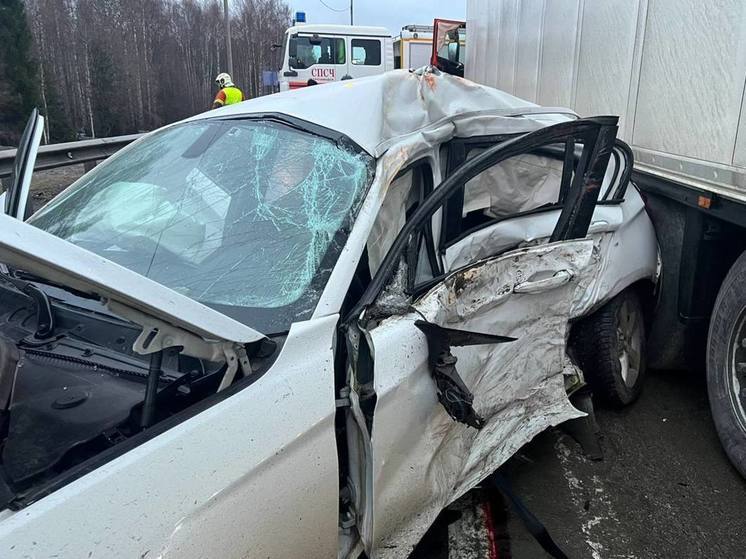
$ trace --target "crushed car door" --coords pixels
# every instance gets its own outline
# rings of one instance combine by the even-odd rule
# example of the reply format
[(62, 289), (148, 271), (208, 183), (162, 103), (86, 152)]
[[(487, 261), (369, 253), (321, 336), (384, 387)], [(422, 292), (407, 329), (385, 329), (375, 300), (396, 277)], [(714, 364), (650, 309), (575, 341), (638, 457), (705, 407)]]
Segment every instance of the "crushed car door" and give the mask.
[[(592, 281), (598, 266), (593, 241), (585, 238), (616, 133), (616, 117), (601, 117), (560, 124), (504, 142), (471, 159), (442, 183), (420, 207), (400, 233), (358, 305), (350, 313), (352, 330), (360, 331), (359, 341), (372, 361), (372, 381), (368, 378), (367, 399), (374, 393), (375, 407), (369, 420), (371, 442), (363, 511), (359, 509), (359, 528), (367, 550), (372, 557), (402, 556), (412, 549), (442, 508), (478, 483), (539, 432), (548, 427), (581, 415), (567, 400), (564, 378), (576, 372), (564, 349), (568, 322), (574, 303)], [(572, 175), (561, 215), (547, 244), (498, 252), (482, 260), (470, 262), (446, 275), (422, 274), (423, 226), (470, 179), (494, 165), (540, 146), (563, 141), (580, 141), (584, 152)]]
[(18, 219), (24, 220), (28, 215), (27, 205), (33, 171), (39, 146), (41, 141), (44, 125), (44, 119), (35, 108), (32, 112), (22, 135), (12, 170), (11, 185), (7, 192), (1, 197), (3, 202), (4, 213)]

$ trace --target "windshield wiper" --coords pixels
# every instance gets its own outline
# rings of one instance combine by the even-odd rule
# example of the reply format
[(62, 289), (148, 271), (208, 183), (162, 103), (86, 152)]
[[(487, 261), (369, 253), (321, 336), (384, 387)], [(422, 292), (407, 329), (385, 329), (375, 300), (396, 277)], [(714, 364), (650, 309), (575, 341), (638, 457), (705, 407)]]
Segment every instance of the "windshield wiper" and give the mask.
[(66, 285), (62, 284), (56, 282), (26, 271), (18, 269), (9, 269), (7, 273), (3, 273), (2, 269), (0, 269), (0, 274), (12, 280), (18, 280), (26, 282), (32, 282), (44, 284), (67, 292), (78, 297), (91, 300), (98, 300), (99, 297), (75, 289)]
[(33, 337), (39, 340), (46, 340), (53, 334), (55, 327), (55, 321), (49, 296), (37, 286), (25, 280), (0, 271), (0, 278), (14, 287), (30, 298), (36, 307), (37, 315), (37, 322), (36, 331)]

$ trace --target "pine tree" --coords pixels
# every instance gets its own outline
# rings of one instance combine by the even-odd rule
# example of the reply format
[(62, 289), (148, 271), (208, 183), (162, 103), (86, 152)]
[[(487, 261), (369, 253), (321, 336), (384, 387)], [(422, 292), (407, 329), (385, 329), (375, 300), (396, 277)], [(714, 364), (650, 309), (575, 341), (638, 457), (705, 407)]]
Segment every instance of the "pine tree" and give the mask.
[(50, 143), (74, 141), (77, 139), (76, 132), (65, 112), (63, 103), (57, 88), (56, 83), (48, 81), (46, 87), (46, 101), (47, 121), (50, 133)]
[(0, 142), (17, 143), (26, 121), (31, 111), (39, 102), (38, 67), (32, 56), (32, 37), (26, 21), (24, 5), (22, 0), (0, 0), (0, 73), (0, 134), (7, 137), (0, 138)]
[(123, 127), (114, 109), (116, 104), (115, 91), (116, 70), (110, 55), (104, 48), (94, 45), (91, 49), (90, 60), (92, 85), (93, 83), (96, 93), (93, 97), (93, 110), (97, 127), (96, 132), (98, 136), (104, 137), (116, 135), (123, 133)]

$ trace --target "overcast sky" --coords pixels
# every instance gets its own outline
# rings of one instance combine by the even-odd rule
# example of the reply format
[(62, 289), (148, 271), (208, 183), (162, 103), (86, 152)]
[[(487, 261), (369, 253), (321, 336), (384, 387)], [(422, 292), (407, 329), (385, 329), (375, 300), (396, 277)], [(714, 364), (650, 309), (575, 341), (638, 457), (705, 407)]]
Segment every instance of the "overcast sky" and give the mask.
[[(402, 26), (410, 24), (432, 25), (433, 18), (439, 18), (465, 20), (466, 0), (354, 0), (354, 24), (359, 25), (371, 25), (387, 27), (393, 35), (397, 35)], [(296, 11), (305, 11), (308, 23), (330, 23), (349, 24), (349, 0), (318, 0), (289, 0), (294, 15)], [(337, 11), (327, 8), (324, 4), (329, 6)]]

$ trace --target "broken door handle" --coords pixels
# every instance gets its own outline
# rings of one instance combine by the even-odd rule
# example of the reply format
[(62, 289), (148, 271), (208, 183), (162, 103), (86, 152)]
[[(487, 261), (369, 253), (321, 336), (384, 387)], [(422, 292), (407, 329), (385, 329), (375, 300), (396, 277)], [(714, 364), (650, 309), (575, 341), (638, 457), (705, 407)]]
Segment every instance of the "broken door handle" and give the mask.
[(515, 285), (513, 289), (513, 293), (533, 294), (551, 290), (566, 284), (572, 279), (573, 275), (569, 270), (560, 270), (550, 277), (538, 280), (530, 281), (525, 281)]
[(591, 223), (589, 227), (588, 233), (593, 233), (601, 231), (605, 231), (609, 226), (609, 222), (605, 220), (596, 220)]

